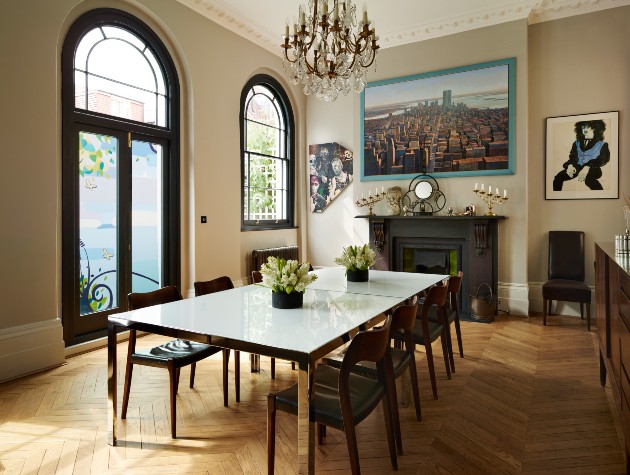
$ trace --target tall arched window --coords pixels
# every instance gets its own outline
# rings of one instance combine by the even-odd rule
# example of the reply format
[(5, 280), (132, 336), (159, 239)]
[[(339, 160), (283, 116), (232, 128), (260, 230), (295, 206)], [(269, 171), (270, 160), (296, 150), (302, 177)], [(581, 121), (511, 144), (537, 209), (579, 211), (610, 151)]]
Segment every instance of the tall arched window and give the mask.
[(180, 284), (179, 87), (175, 66), (163, 43), (149, 27), (128, 13), (113, 9), (97, 9), (84, 14), (72, 25), (64, 42), (62, 57), (63, 146), (62, 271), (62, 295), (64, 338), (68, 345), (98, 337), (106, 332), (108, 314), (125, 310), (127, 293), (151, 291), (167, 284)]
[(294, 177), (295, 171), (294, 148), (294, 127), (293, 114), (287, 94), (277, 80), (267, 75), (256, 75), (246, 84), (241, 95), (240, 123), (241, 127), (242, 210), (242, 230), (253, 230), (287, 228), (294, 226)]

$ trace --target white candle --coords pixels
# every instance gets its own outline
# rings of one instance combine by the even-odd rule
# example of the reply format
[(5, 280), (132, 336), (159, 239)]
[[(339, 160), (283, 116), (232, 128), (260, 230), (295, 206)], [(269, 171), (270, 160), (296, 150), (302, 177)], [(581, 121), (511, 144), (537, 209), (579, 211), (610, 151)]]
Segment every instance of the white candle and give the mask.
[(289, 27), (288, 22), (285, 26), (285, 38), (288, 38), (289, 36)]
[(367, 8), (368, 7), (364, 6), (363, 15), (363, 23), (364, 25), (368, 25), (368, 15)]
[(327, 15), (328, 11), (328, 1), (326, 0), (324, 0), (323, 4), (322, 13), (322, 14)]
[(485, 189), (485, 184), (482, 184), (481, 187), (481, 188), (482, 193)]
[(384, 186), (382, 186), (381, 191), (382, 194), (384, 191)]
[(488, 189), (488, 194), (492, 194), (492, 189), (490, 185)]
[(479, 190), (478, 189), (478, 183), (475, 183), (474, 190), (475, 191)]
[(369, 190), (369, 197), (373, 196), (372, 195), (371, 190)]
[(362, 193), (361, 198), (362, 200), (366, 199), (364, 197), (364, 193)]
[(507, 198), (507, 190), (504, 189), (504, 198)]
[(305, 13), (302, 11), (301, 10), (299, 15), (300, 25), (305, 25)]

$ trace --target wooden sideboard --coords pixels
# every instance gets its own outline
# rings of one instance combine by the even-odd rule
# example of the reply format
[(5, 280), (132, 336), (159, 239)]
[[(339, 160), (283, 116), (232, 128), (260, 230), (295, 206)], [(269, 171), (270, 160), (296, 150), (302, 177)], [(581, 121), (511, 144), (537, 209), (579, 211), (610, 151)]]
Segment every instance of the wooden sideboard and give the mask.
[(614, 243), (595, 243), (595, 250), (595, 291), (597, 330), (600, 352), (600, 385), (605, 386), (607, 375), (613, 393), (620, 420), (623, 428), (626, 464), (626, 470), (630, 471), (629, 457), (630, 451), (630, 256), (615, 255)]

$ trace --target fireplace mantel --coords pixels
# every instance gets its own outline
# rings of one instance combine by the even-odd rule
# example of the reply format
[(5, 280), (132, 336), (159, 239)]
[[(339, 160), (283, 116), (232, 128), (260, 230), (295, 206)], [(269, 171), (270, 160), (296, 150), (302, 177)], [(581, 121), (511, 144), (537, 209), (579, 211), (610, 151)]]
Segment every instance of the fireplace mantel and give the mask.
[(441, 247), (446, 243), (451, 243), (461, 253), (458, 267), (464, 274), (460, 303), (463, 312), (467, 314), (469, 310), (468, 295), (476, 291), (483, 282), (489, 284), (496, 296), (498, 284), (498, 223), (508, 217), (504, 216), (451, 216), (443, 215), (397, 216), (362, 215), (355, 218), (369, 219), (370, 244), (377, 255), (375, 269), (402, 271), (402, 260), (400, 247), (414, 242), (423, 243), (421, 247), (426, 247), (426, 243), (434, 243)]

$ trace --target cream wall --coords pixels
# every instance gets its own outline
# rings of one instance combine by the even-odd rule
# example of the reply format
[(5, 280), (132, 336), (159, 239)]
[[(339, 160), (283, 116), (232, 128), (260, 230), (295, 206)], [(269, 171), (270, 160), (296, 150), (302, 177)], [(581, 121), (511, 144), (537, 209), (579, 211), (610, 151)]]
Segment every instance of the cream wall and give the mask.
[[(240, 177), (239, 104), (242, 87), (252, 75), (262, 72), (270, 74), (284, 84), (291, 99), (298, 129), (296, 146), (298, 163), (303, 164), (304, 136), (300, 126), (304, 121), (305, 99), (285, 82), (280, 58), (223, 28), (175, 1), (67, 0), (12, 0), (4, 3), (0, 23), (0, 49), (2, 53), (0, 138), (3, 145), (0, 196), (0, 263), (0, 381), (61, 363), (64, 359), (60, 299), (61, 151), (60, 56), (65, 32), (78, 16), (89, 9), (104, 6), (124, 9), (138, 16), (156, 31), (167, 45), (177, 65), (182, 93), (182, 290), (187, 294), (194, 280), (227, 275), (238, 283), (247, 274), (246, 255), (251, 249), (286, 244), (302, 244), (300, 228), (277, 232), (240, 232)], [(201, 214), (208, 216), (208, 224), (199, 224)], [(301, 209), (304, 201), (297, 200), (296, 206)], [(298, 226), (303, 213), (297, 212)], [(300, 187), (298, 197), (305, 196)]]
[[(528, 69), (527, 38), (527, 22), (522, 20), (380, 51), (375, 72), (370, 70), (368, 76), (370, 82), (512, 57), (516, 57), (516, 109), (515, 114), (516, 174), (492, 177), (438, 178), (439, 189), (445, 193), (448, 204), (459, 210), (472, 203), (485, 213), (485, 205), (477, 199), (472, 191), (475, 182), (482, 182), (509, 190), (511, 198), (506, 205), (498, 208), (498, 213), (511, 217), (500, 224), (499, 275), (502, 308), (509, 308), (513, 313), (528, 314), (527, 283), (527, 210), (523, 205), (527, 198), (527, 73)], [(332, 265), (343, 247), (351, 243), (366, 243), (369, 231), (366, 220), (351, 218), (367, 212), (367, 208), (357, 208), (353, 203), (355, 197), (379, 187), (401, 186), (403, 193), (408, 190), (410, 180), (360, 182), (360, 97), (355, 94), (329, 104), (309, 97), (307, 107), (307, 140), (309, 144), (337, 142), (354, 150), (354, 184), (337, 197), (323, 213), (309, 213), (308, 218), (308, 255), (316, 265)], [(375, 205), (375, 214), (385, 214), (385, 203)]]
[[(630, 55), (627, 50), (630, 39), (630, 7), (621, 7), (529, 26), (529, 105), (528, 138), (529, 142), (528, 213), (529, 225), (527, 229), (529, 254), (528, 261), (532, 308), (542, 312), (542, 297), (539, 286), (547, 279), (547, 231), (552, 230), (584, 230), (586, 240), (586, 280), (589, 285), (594, 286), (594, 241), (612, 241), (615, 235), (623, 232), (625, 227), (622, 210), (623, 199), (587, 200), (545, 200), (544, 179), (545, 139), (545, 118), (552, 117), (619, 110), (619, 195), (630, 194), (630, 168), (628, 157), (630, 123), (627, 119), (630, 101)], [(559, 312), (579, 311), (575, 305), (560, 305)]]

